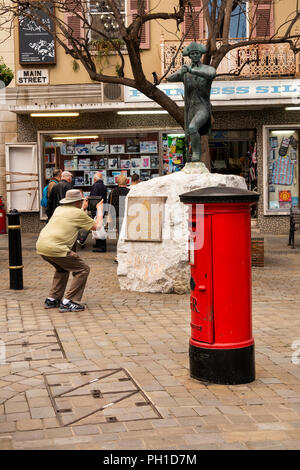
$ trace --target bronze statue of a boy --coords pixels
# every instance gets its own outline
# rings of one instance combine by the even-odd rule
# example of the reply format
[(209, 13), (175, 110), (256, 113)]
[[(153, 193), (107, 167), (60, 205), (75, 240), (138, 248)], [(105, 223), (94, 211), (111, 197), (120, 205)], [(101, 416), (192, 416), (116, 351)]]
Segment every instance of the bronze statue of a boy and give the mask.
[(206, 51), (205, 45), (193, 42), (183, 49), (183, 56), (188, 56), (192, 61), (191, 65), (183, 65), (181, 69), (168, 77), (167, 80), (171, 82), (178, 82), (180, 81), (184, 83), (185, 119), (185, 130), (187, 141), (189, 138), (192, 151), (191, 161), (201, 161), (201, 142), (200, 144), (201, 135), (207, 135), (211, 126), (211, 113), (210, 94), (212, 82), (216, 75), (216, 71), (214, 67), (202, 64), (201, 57)]

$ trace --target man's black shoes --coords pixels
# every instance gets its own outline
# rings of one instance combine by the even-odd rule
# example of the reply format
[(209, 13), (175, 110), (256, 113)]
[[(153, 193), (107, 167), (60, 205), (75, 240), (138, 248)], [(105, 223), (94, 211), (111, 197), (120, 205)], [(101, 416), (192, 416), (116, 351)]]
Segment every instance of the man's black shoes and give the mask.
[(44, 304), (44, 308), (48, 309), (53, 308), (58, 308), (60, 305), (60, 300), (51, 300), (48, 298), (47, 297)]
[(84, 306), (76, 302), (70, 301), (65, 304), (64, 304), (61, 302), (59, 306), (59, 311), (62, 312), (75, 312), (82, 311), (86, 308)]
[(84, 306), (76, 302), (70, 301), (65, 304), (64, 304), (59, 300), (51, 300), (47, 297), (43, 306), (47, 309), (55, 308), (59, 308), (60, 313), (61, 312), (75, 312), (84, 310), (85, 308)]

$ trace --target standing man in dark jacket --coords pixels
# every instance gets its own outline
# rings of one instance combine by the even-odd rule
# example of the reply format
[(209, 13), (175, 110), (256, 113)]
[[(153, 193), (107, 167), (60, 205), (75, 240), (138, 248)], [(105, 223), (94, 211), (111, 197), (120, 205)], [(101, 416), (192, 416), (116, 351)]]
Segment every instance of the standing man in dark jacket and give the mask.
[(95, 196), (102, 197), (104, 202), (105, 203), (106, 203), (107, 193), (107, 189), (103, 182), (102, 178), (102, 174), (101, 172), (97, 172), (94, 176), (94, 183), (91, 188), (90, 195), (91, 196)]
[(73, 188), (72, 183), (72, 174), (67, 171), (63, 171), (61, 177), (61, 181), (53, 187), (48, 197), (48, 202), (46, 212), (49, 220), (50, 219), (55, 209), (59, 206), (60, 200), (65, 197), (67, 191)]
[[(104, 205), (106, 203), (107, 197), (107, 189), (103, 182), (102, 178), (102, 174), (101, 172), (97, 172), (94, 176), (94, 183), (91, 188), (90, 195), (91, 196), (98, 197), (102, 197)], [(96, 252), (106, 252), (107, 247), (106, 246), (106, 240), (104, 239), (105, 240), (96, 239), (95, 244), (94, 246), (93, 244), (93, 251)], [(100, 201), (96, 201), (90, 207), (92, 219), (96, 216), (96, 203)]]
[(60, 169), (54, 169), (53, 174), (53, 176), (50, 181), (48, 185), (47, 194), (47, 198), (49, 199), (50, 194), (54, 186), (60, 182), (61, 180), (62, 170)]

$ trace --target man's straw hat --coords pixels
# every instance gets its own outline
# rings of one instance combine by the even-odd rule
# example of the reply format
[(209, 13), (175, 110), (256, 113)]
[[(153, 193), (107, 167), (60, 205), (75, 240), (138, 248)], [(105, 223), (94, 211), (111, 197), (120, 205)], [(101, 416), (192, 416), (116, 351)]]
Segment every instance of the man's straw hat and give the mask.
[(60, 204), (68, 204), (84, 200), (84, 198), (81, 193), (80, 190), (76, 189), (71, 189), (66, 192), (66, 196), (64, 199), (60, 200)]

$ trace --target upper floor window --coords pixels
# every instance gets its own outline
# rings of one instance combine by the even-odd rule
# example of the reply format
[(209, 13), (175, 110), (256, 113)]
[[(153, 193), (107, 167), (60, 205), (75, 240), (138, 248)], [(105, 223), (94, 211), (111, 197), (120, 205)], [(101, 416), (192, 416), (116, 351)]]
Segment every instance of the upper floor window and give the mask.
[[(229, 38), (244, 38), (250, 36), (254, 38), (268, 37), (274, 35), (274, 0), (244, 0), (233, 3), (233, 9), (231, 15), (229, 34)], [(207, 36), (207, 29), (204, 18), (203, 5), (203, 0), (190, 0), (189, 5), (186, 9), (183, 27), (183, 31), (186, 40), (204, 40)], [(217, 0), (216, 14), (217, 18), (222, 4), (222, 0)], [(208, 0), (208, 8), (211, 13), (213, 5), (212, 0)]]
[(247, 25), (246, 20), (247, 6), (247, 2), (243, 2), (238, 4), (233, 8), (231, 16), (230, 24), (229, 37), (232, 38), (243, 38), (247, 37)]
[[(110, 11), (110, 7), (105, 0), (91, 0), (90, 3), (91, 27), (92, 25), (91, 34), (91, 40), (106, 39), (120, 39), (119, 26), (115, 20), (113, 13)], [(118, 3), (118, 8), (123, 18), (124, 24), (126, 20), (126, 7), (125, 0), (116, 0), (117, 5)], [(98, 33), (103, 33), (103, 37), (101, 34)]]
[[(88, 36), (91, 41), (121, 39), (119, 27), (109, 6), (105, 0), (89, 0), (89, 18), (90, 28), (83, 22), (80, 16), (80, 3), (76, 0), (64, 0), (69, 6), (65, 13), (65, 22), (68, 27), (70, 36), (77, 40), (82, 38)], [(138, 8), (140, 0), (116, 0), (120, 12), (126, 26), (134, 20), (138, 13)], [(146, 22), (141, 28), (140, 39), (140, 49), (150, 49), (150, 23)], [(144, 1), (145, 12), (149, 12), (149, 0)], [(73, 45), (70, 39), (67, 41), (68, 45)], [(75, 14), (78, 10), (78, 15)]]

